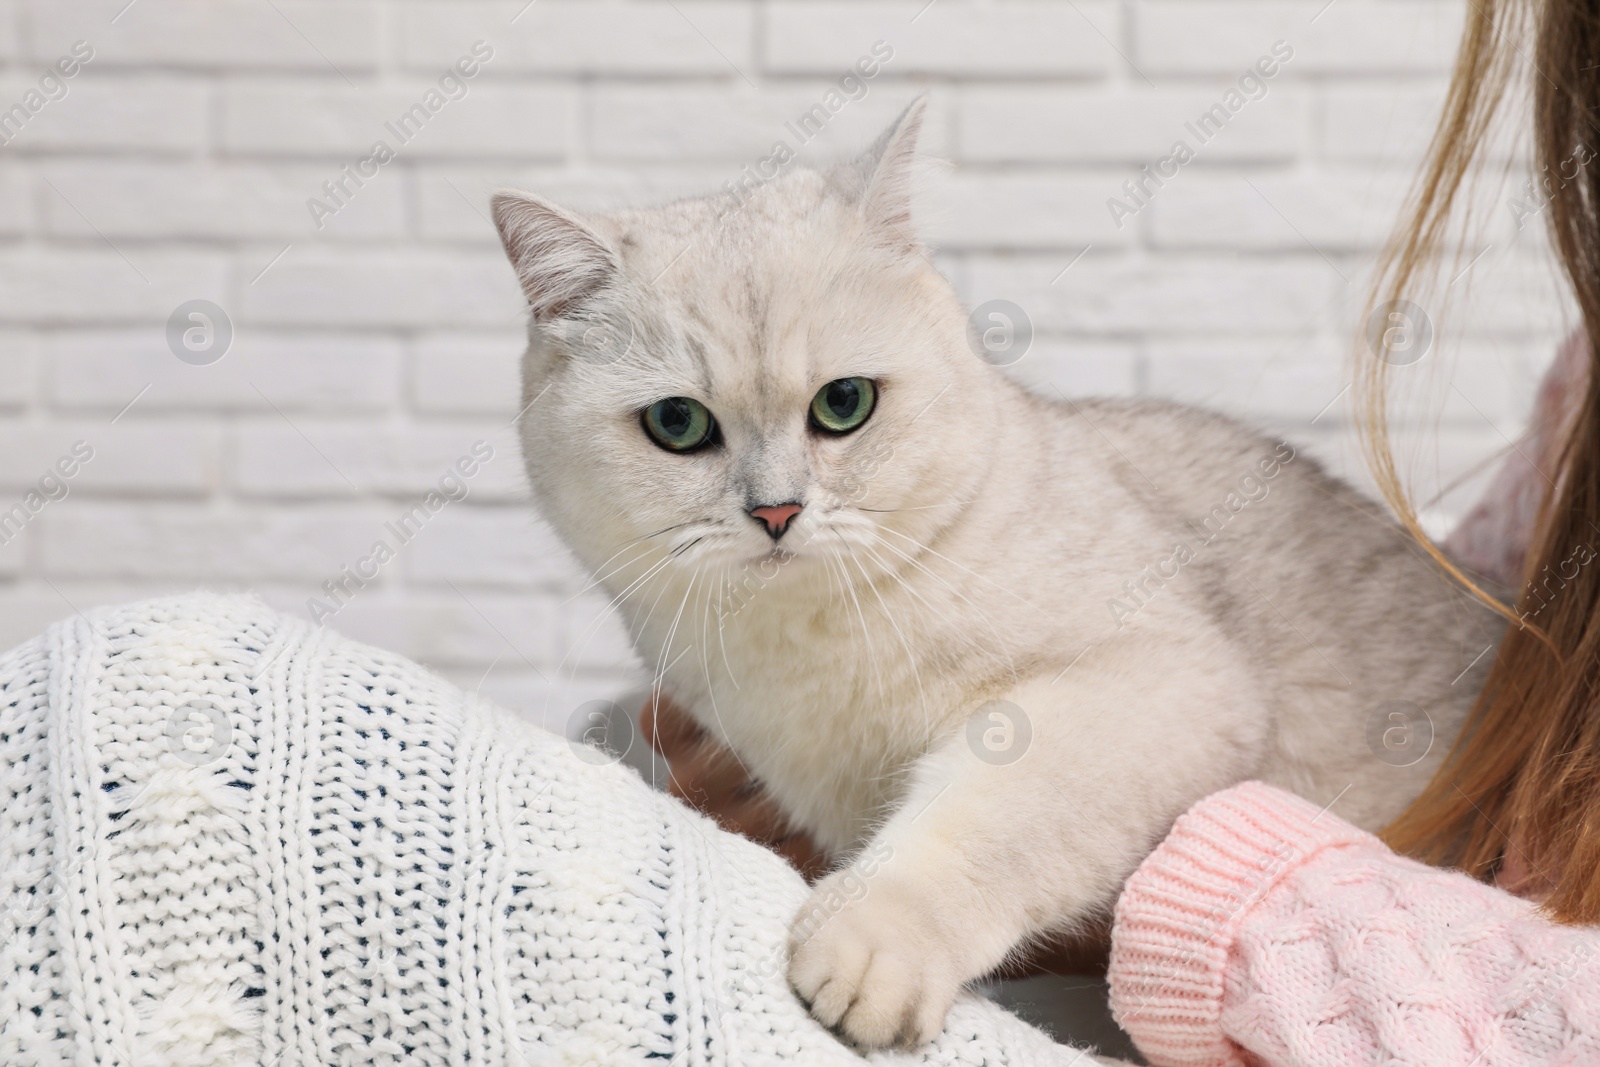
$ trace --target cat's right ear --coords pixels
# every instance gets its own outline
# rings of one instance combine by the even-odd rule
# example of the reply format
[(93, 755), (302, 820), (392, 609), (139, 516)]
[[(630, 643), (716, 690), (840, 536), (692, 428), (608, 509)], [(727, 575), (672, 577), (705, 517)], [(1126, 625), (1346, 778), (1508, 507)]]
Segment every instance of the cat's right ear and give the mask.
[(602, 237), (580, 219), (537, 197), (517, 191), (502, 190), (491, 198), (492, 215), (507, 255), (515, 269), (536, 321), (544, 322), (569, 312), (612, 280), (620, 267), (616, 257)]

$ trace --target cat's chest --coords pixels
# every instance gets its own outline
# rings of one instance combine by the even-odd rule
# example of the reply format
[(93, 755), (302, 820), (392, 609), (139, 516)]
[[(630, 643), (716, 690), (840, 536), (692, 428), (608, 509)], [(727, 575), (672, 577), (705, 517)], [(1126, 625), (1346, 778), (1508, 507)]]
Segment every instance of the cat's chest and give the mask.
[(847, 846), (894, 797), (902, 769), (926, 750), (942, 721), (963, 702), (951, 679), (934, 666), (942, 658), (929, 652), (941, 640), (891, 596), (870, 609), (849, 602), (753, 604), (696, 628), (661, 629), (645, 626), (638, 643), (648, 662), (663, 663), (667, 691), (688, 707), (707, 729), (734, 749), (792, 819), (836, 849)]
[(933, 639), (912, 627), (897, 638), (857, 618), (852, 624), (845, 610), (810, 612), (774, 612), (731, 619), (708, 633), (700, 662), (687, 655), (677, 660), (670, 677), (675, 690), (726, 710), (718, 729), (738, 748), (765, 751), (786, 749), (800, 742), (839, 742), (832, 755), (836, 762), (848, 758), (844, 748), (859, 752), (864, 762), (880, 764), (903, 730), (895, 726), (913, 713), (917, 692), (927, 684), (920, 679), (919, 654)]

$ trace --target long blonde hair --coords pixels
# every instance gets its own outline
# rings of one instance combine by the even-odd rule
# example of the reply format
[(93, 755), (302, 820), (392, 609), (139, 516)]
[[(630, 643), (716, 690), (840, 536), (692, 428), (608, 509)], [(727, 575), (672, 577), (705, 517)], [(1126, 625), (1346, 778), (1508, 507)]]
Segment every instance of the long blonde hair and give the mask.
[(1600, 113), (1600, 12), (1579, 0), (1473, 0), (1447, 100), (1407, 215), (1381, 262), (1372, 307), (1426, 290), (1463, 207), (1464, 192), (1521, 63), (1532, 66), (1536, 173), (1561, 177), (1543, 182), (1549, 232), (1583, 320), (1585, 380), (1546, 486), (1526, 564), (1522, 594), (1510, 606), (1496, 601), (1427, 539), (1403, 485), (1388, 437), (1390, 364), (1375, 352), (1362, 351), (1355, 392), (1364, 450), (1383, 495), (1400, 520), (1444, 569), (1508, 618), (1510, 626), (1466, 726), (1434, 780), (1384, 834), (1391, 847), (1430, 862), (1458, 866), (1482, 878), (1494, 875), (1510, 858), (1552, 887), (1545, 908), (1559, 921), (1600, 923), (1600, 564), (1581, 567), (1548, 606), (1538, 606), (1538, 627), (1527, 621), (1536, 608), (1529, 587), (1539, 573), (1600, 537), (1600, 289), (1600, 166), (1584, 166), (1568, 180), (1573, 158), (1592, 159), (1600, 132), (1589, 117)]

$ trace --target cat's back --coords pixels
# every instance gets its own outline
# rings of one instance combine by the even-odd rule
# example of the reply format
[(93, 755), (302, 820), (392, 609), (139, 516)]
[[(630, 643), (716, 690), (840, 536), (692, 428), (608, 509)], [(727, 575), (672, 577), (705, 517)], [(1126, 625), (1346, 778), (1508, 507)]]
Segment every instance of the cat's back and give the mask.
[[(1096, 450), (1096, 460), (1118, 469), (1126, 507), (1138, 510), (1156, 543), (1147, 547), (1160, 580), (1124, 596), (1132, 615), (1178, 600), (1209, 618), (1255, 667), (1270, 702), (1284, 711), (1278, 726), (1278, 757), (1261, 775), (1309, 795), (1331, 794), (1349, 782), (1363, 783), (1345, 816), (1365, 825), (1378, 825), (1433, 771), (1494, 657), (1484, 654), (1504, 628), (1497, 615), (1463, 592), (1379, 504), (1327, 472), (1300, 447), (1220, 414), (1169, 402), (1138, 400), (1074, 400), (1052, 405), (1053, 448)], [(1393, 706), (1439, 737), (1424, 760), (1401, 767), (1373, 751), (1367, 720)], [(1182, 562), (1159, 566), (1178, 554), (1156, 547), (1163, 535), (1172, 547), (1183, 546)]]
[[(1449, 624), (1434, 628), (1457, 636), (1464, 597), (1407, 532), (1391, 518), (1385, 507), (1329, 473), (1298, 444), (1263, 432), (1233, 418), (1191, 406), (1156, 400), (1088, 399), (1051, 404), (1058, 433), (1055, 445), (1080, 451), (1099, 445), (1099, 459), (1120, 471), (1127, 505), (1139, 510), (1152, 529), (1184, 543), (1192, 551), (1194, 567), (1211, 581), (1249, 592), (1258, 603), (1252, 614), (1276, 617), (1280, 630), (1289, 606), (1306, 613), (1293, 623), (1342, 634), (1353, 625), (1368, 633), (1420, 626), (1428, 620)], [(1413, 634), (1408, 644), (1433, 645), (1429, 633)]]
[(1314, 563), (1342, 559), (1417, 555), (1410, 539), (1379, 504), (1328, 472), (1297, 443), (1272, 435), (1224, 414), (1170, 401), (1110, 398), (1084, 398), (1045, 403), (1054, 432), (1048, 447), (1109, 467), (1131, 503), (1164, 532), (1186, 534), (1219, 551), (1233, 547), (1279, 557), (1291, 553)]

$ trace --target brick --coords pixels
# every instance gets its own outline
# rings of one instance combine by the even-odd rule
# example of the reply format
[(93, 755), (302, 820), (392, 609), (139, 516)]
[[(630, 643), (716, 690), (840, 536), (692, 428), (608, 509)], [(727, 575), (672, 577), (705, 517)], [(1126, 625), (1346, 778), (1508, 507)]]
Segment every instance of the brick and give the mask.
[(1043, 0), (988, 3), (912, 0), (905, 3), (783, 0), (768, 7), (762, 39), (767, 69), (774, 72), (844, 73), (880, 39), (894, 50), (884, 69), (896, 75), (919, 73), (945, 76), (1030, 77), (1100, 74), (1122, 63), (1110, 41), (1118, 38), (1118, 5), (1099, 0), (1060, 5)]
[[(1506, 451), (1504, 440), (1492, 430), (1440, 427), (1412, 433), (1402, 432), (1395, 435), (1396, 456), (1404, 458), (1402, 469), (1410, 468), (1415, 500), (1428, 503), (1421, 512), (1424, 528), (1437, 538), (1446, 537), (1483, 496), (1492, 479), (1506, 466), (1525, 477), (1538, 478), (1522, 457)], [(1363, 471), (1351, 479), (1360, 482), (1369, 478)]]
[(220, 255), (174, 252), (127, 244), (120, 253), (98, 241), (75, 248), (0, 248), (0, 292), (7, 296), (0, 304), (0, 322), (57, 323), (64, 324), (134, 322), (151, 329), (163, 323), (177, 306), (192, 298), (220, 299), (224, 288), (225, 264)]
[[(270, 606), (302, 620), (318, 623), (347, 637), (409, 657), (436, 669), (450, 671), (449, 665), (425, 658), (430, 631), (460, 628), (461, 617), (471, 613), (470, 606), (447, 588), (441, 593), (412, 591), (397, 575), (400, 556), (383, 565), (377, 576), (359, 589), (348, 583), (331, 594), (324, 582), (344, 580), (338, 569), (313, 581), (274, 585), (256, 590)], [(353, 548), (344, 564), (353, 564), (371, 551), (375, 531), (361, 544)], [(470, 689), (484, 669), (479, 666), (461, 669), (473, 675), (466, 688)], [(528, 666), (511, 654), (506, 657), (525, 670)]]
[[(470, 242), (486, 248), (495, 246), (499, 239), (490, 215), (489, 204), (492, 193), (501, 188), (535, 188), (536, 185), (513, 179), (457, 170), (442, 172), (429, 169), (411, 176), (417, 204), (418, 232), (423, 239)], [(517, 168), (506, 166), (502, 171), (508, 175), (518, 173)]]
[(1337, 402), (1348, 381), (1347, 353), (1327, 338), (1294, 336), (1274, 338), (1231, 338), (1164, 340), (1153, 342), (1147, 353), (1147, 390), (1153, 395), (1241, 415), (1274, 417), (1308, 423), (1338, 420), (1342, 410)]
[[(93, 61), (68, 83), (68, 96), (46, 105), (30, 119), (6, 148), (28, 154), (44, 152), (129, 151), (143, 155), (199, 152), (208, 140), (207, 110), (210, 90), (201, 82), (163, 76), (132, 78), (94, 69)], [(0, 108), (10, 108), (34, 82), (12, 79), (0, 81)]]
[(241, 410), (274, 413), (274, 407), (292, 413), (307, 411), (352, 414), (391, 409), (398, 401), (402, 362), (398, 343), (384, 338), (341, 334), (271, 334), (248, 329), (237, 332), (230, 350), (216, 363), (197, 367), (177, 359), (167, 347), (164, 331), (149, 328), (137, 331), (103, 330), (54, 333), (47, 342), (50, 398), (56, 406), (73, 409), (92, 408), (115, 413), (137, 397), (132, 413), (172, 410)]
[(72, 507), (46, 508), (39, 516), (42, 567), (52, 576), (173, 582), (188, 585), (211, 581), (301, 580), (309, 592), (363, 554), (387, 517), (381, 507), (370, 505), (317, 506), (294, 509), (220, 509), (207, 504), (84, 501)]
[[(1453, 492), (1442, 502), (1445, 506), (1431, 509), (1431, 521), (1424, 524), (1437, 536), (1446, 536), (1456, 520), (1469, 508), (1499, 464), (1493, 457), (1505, 448), (1505, 441), (1491, 430), (1432, 426), (1424, 430), (1398, 429), (1391, 432), (1392, 450), (1414, 501), (1429, 501), (1454, 480), (1463, 479), (1462, 491)], [(1370, 499), (1378, 499), (1376, 485), (1362, 456), (1352, 428), (1346, 427), (1316, 435), (1291, 434), (1289, 438), (1298, 448), (1304, 443), (1304, 454), (1325, 464), (1329, 471), (1353, 485)], [(1482, 465), (1482, 470), (1475, 476), (1471, 472)]]
[(0, 62), (12, 62), (19, 58), (21, 53), (21, 44), (18, 30), (19, 4), (14, 0), (0, 0)]
[(959, 173), (931, 189), (923, 236), (935, 246), (963, 249), (1073, 249), (1073, 254), (1086, 243), (1108, 248), (1124, 244), (1132, 231), (1117, 230), (1104, 206), (1107, 184), (1105, 178), (1058, 174)]
[(1007, 373), (1037, 394), (1047, 397), (1132, 396), (1139, 391), (1139, 357), (1133, 345), (1046, 336), (1036, 337), (1025, 355), (1006, 369)]
[[(525, 593), (518, 625), (512, 622), (504, 599), (485, 604), (482, 591), (469, 592), (467, 601), (448, 589), (441, 593), (419, 595), (407, 590), (367, 590), (362, 590), (326, 622), (328, 626), (355, 639), (398, 652), (456, 679), (464, 679), (463, 689), (472, 690), (485, 675), (503, 669), (538, 678), (541, 670), (547, 675), (553, 671), (553, 635), (524, 634), (537, 620), (530, 617), (536, 601)], [(304, 595), (294, 608), (303, 617), (309, 617)], [(514, 648), (496, 629), (511, 636)]]
[(1340, 85), (1336, 83), (1324, 90), (1319, 105), (1317, 149), (1330, 159), (1385, 163), (1396, 166), (1415, 165), (1420, 161), (1437, 122), (1447, 86), (1441, 82), (1432, 81), (1419, 85)]
[[(865, 82), (865, 96), (844, 101), (835, 112), (817, 111), (831, 83), (784, 87), (756, 95), (700, 86), (604, 86), (597, 89), (592, 102), (590, 136), (596, 159), (677, 161), (716, 159), (728, 168), (715, 184), (734, 178), (745, 163), (753, 166), (776, 155), (774, 145), (780, 141), (804, 163), (823, 164), (862, 152), (906, 107), (917, 91), (879, 78)], [(919, 142), (919, 151), (938, 156), (948, 151), (944, 100), (934, 96)]]
[(1436, 322), (1433, 345), (1415, 367), (1396, 371), (1396, 377), (1420, 376), (1438, 387), (1396, 392), (1391, 401), (1391, 424), (1422, 434), (1442, 424), (1453, 429), (1486, 433), (1497, 442), (1494, 448), (1505, 449), (1507, 437), (1517, 439), (1531, 413), (1538, 385), (1563, 338), (1558, 325), (1542, 335), (1534, 331), (1499, 336), (1463, 327), (1452, 317), (1441, 330)]
[(26, 406), (36, 394), (39, 363), (38, 351), (39, 343), (36, 337), (28, 333), (0, 330), (0, 407), (17, 408)]
[(469, 663), (491, 665), (497, 657), (512, 667), (527, 667), (550, 677), (559, 663), (560, 633), (556, 597), (537, 593), (502, 594), (484, 590), (462, 591), (459, 596), (451, 592), (449, 600), (439, 598), (437, 615), (432, 613), (418, 633), (418, 657), (429, 663), (450, 664)]
[[(100, 161), (89, 163), (51, 163), (46, 174), (56, 190), (43, 197), (45, 230), (68, 237), (96, 238), (98, 232), (110, 238), (135, 237), (154, 239), (280, 239), (285, 240), (399, 238), (405, 229), (402, 175), (385, 170), (357, 189), (335, 165), (281, 167)], [(313, 197), (331, 205), (322, 184), (343, 181), (353, 194), (337, 213), (317, 219), (307, 205)]]
[(1553, 272), (1549, 260), (1540, 254), (1519, 254), (1516, 249), (1492, 249), (1448, 287), (1454, 300), (1447, 327), (1463, 336), (1473, 337), (1475, 331), (1506, 337), (1541, 337), (1578, 320), (1564, 282)]
[(331, 62), (338, 71), (370, 70), (379, 63), (382, 6), (369, 0), (276, 0), (270, 5), (241, 0), (171, 0), (124, 14), (110, 30), (105, 5), (68, 0), (33, 6), (31, 39), (34, 56), (49, 60), (76, 39), (86, 39), (97, 46), (95, 66), (114, 67), (174, 66), (210, 69), (279, 68), (329, 72)]
[(0, 164), (0, 236), (12, 237), (25, 235), (32, 231), (34, 217), (32, 186), (26, 174), (18, 164)]
[[(400, 596), (395, 591), (370, 587), (357, 591), (327, 624), (345, 634), (389, 648), (432, 666), (444, 668), (474, 665), (481, 671), (502, 662), (510, 669), (528, 670), (553, 678), (560, 659), (560, 629), (555, 597), (535, 592), (500, 593), (481, 589), (431, 591)], [(298, 609), (303, 618), (308, 613), (302, 598)], [(307, 586), (306, 598), (318, 592)]]
[(57, 420), (47, 423), (16, 423), (0, 426), (0, 489), (13, 498), (32, 487), (81, 441), (92, 451), (92, 458), (82, 463), (69, 463), (77, 472), (65, 480), (68, 496), (50, 507), (64, 507), (76, 494), (202, 494), (215, 487), (220, 463), (220, 430), (212, 424), (195, 421), (143, 423), (128, 415), (115, 423)]
[(511, 326), (524, 316), (526, 303), (502, 254), (488, 249), (471, 255), (406, 247), (389, 252), (339, 252), (309, 247), (294, 250), (260, 279), (242, 290), (239, 321), (304, 326), (330, 325), (387, 328), (407, 327), (434, 328), (456, 325), (497, 328)]
[[(1305, 97), (1292, 88), (1272, 81), (1264, 97), (1246, 102), (1219, 130), (1204, 128), (1205, 141), (1189, 128), (1224, 96), (1215, 86), (1172, 89), (1009, 88), (972, 90), (963, 94), (957, 105), (957, 153), (960, 159), (991, 162), (1129, 163), (1136, 165), (1167, 157), (1180, 139), (1195, 152), (1195, 163), (1222, 161), (1286, 161), (1300, 152), (1306, 111)], [(1109, 183), (1112, 193), (1132, 171)]]
[(1181, 73), (1242, 73), (1282, 39), (1295, 51), (1284, 67), (1298, 76), (1309, 72), (1342, 75), (1449, 71), (1462, 25), (1462, 6), (1433, 0), (1335, 0), (1320, 11), (1302, 4), (1255, 0), (1140, 0), (1135, 6), (1133, 60), (1146, 75)]
[(738, 71), (756, 75), (751, 55), (753, 8), (737, 0), (680, 0), (672, 5), (653, 2), (590, 2), (586, 0), (540, 0), (528, 7), (525, 0), (496, 3), (457, 3), (436, 1), (401, 4), (396, 9), (401, 60), (410, 67), (429, 70), (453, 63), (476, 38), (483, 38), (496, 52), (486, 66), (496, 71), (532, 72), (542, 77), (554, 74), (701, 75), (738, 76)]
[(399, 160), (455, 156), (557, 160), (569, 155), (575, 94), (568, 88), (488, 85), (480, 77), (467, 83), (467, 96), (445, 102), (419, 129), (414, 121), (403, 127), (396, 122), (422, 101), (435, 83), (417, 78), (405, 86), (353, 93), (341, 82), (251, 81), (228, 84), (222, 91), (220, 128), (223, 148), (240, 156), (333, 156), (351, 165), (370, 156), (374, 143), (381, 140), (397, 157), (383, 168), (393, 168)]
[(396, 498), (388, 507), (394, 519), (444, 480), (458, 461), (474, 461), (472, 447), (481, 441), (494, 451), (489, 461), (476, 461), (477, 473), (465, 480), (467, 500), (501, 500), (526, 493), (513, 434), (501, 419), (449, 426), (413, 426), (398, 428), (383, 424), (363, 425), (352, 420), (305, 417), (288, 422), (276, 416), (238, 423), (234, 428), (235, 460), (231, 481), (244, 495), (290, 498), (349, 498), (357, 492)]
[(639, 670), (642, 665), (632, 646), (625, 627), (615, 611), (610, 608), (607, 595), (599, 589), (592, 589), (564, 606), (561, 616), (563, 628), (563, 663), (567, 670), (589, 673), (602, 673)]
[(571, 595), (587, 585), (587, 575), (529, 503), (512, 507), (454, 507), (444, 510), (409, 547), (405, 563), (408, 582), (415, 585), (443, 586), (451, 582), (461, 587), (542, 588)]
[[(957, 160), (945, 179), (920, 186), (915, 216), (936, 261), (968, 303), (1003, 296), (1027, 307), (1037, 332), (1028, 355), (1004, 372), (1042, 395), (1161, 395), (1203, 403), (1288, 434), (1360, 481), (1367, 478), (1341, 402), (1310, 423), (1346, 375), (1373, 248), (1396, 214), (1441, 102), (1463, 7), (1422, 0), (1152, 0), (768, 0), (401, 0), (142, 0), (108, 26), (123, 0), (0, 1), (0, 113), (76, 38), (93, 40), (97, 57), (0, 152), (0, 506), (44, 471), (56, 442), (96, 433), (97, 460), (0, 553), (0, 648), (81, 607), (206, 585), (253, 588), (301, 618), (322, 583), (356, 560), (466, 443), (490, 433), (499, 453), (464, 503), (449, 505), (328, 625), (422, 660), (563, 733), (584, 701), (625, 693), (647, 676), (620, 625), (596, 590), (566, 604), (585, 579), (537, 520), (512, 427), (527, 312), (486, 214), (498, 187), (526, 188), (582, 213), (714, 193), (760, 158), (881, 37), (896, 53), (800, 152), (807, 165), (858, 153), (917, 92), (934, 89), (921, 149)], [(1525, 420), (1538, 376), (1571, 316), (1536, 214), (1519, 230), (1507, 204), (1525, 178), (1526, 152), (1494, 141), (1485, 157), (1508, 181), (1473, 200), (1487, 253), (1451, 283), (1481, 243), (1442, 269), (1435, 352), (1405, 374), (1435, 383), (1395, 410), (1396, 448), (1420, 499), (1500, 450)], [(496, 49), (481, 73), (319, 230), (305, 206), (480, 38)], [(1173, 144), (1280, 37), (1297, 52), (1148, 206), (1118, 229), (1105, 203)], [(237, 327), (231, 351), (210, 367), (185, 365), (167, 350), (163, 326), (177, 304), (200, 296), (224, 305)], [(1429, 528), (1445, 529), (1495, 467), (1493, 462), (1427, 511)], [(300, 434), (302, 430), (362, 486), (355, 493)], [(1299, 236), (1303, 233), (1351, 279), (1349, 287)]]
[[(1502, 252), (1512, 249), (1522, 255), (1554, 259), (1554, 252), (1550, 245), (1548, 227), (1550, 211), (1550, 199), (1533, 183), (1533, 173), (1530, 168), (1512, 165), (1505, 168), (1503, 180), (1487, 184), (1476, 190), (1472, 203), (1481, 216), (1475, 222), (1479, 248), (1490, 242)], [(1569, 174), (1576, 161), (1570, 158), (1551, 170), (1548, 176), (1553, 188), (1560, 184), (1562, 170)], [(1546, 176), (1541, 170), (1541, 184)]]
[[(250, 592), (271, 608), (297, 620), (315, 624), (318, 620), (308, 608), (308, 600), (321, 594), (321, 590), (309, 579), (303, 578), (297, 582), (270, 580), (252, 583)], [(356, 597), (348, 601), (345, 611), (321, 622), (328, 629), (381, 648), (398, 651), (389, 633), (375, 627), (376, 632), (357, 634), (346, 624), (358, 615), (356, 605), (367, 599), (381, 602), (392, 617), (396, 612), (394, 605), (400, 591), (386, 581), (381, 587), (375, 583), (360, 591)], [(381, 620), (382, 616), (370, 611), (363, 619)]]
[(506, 187), (533, 192), (573, 211), (603, 213), (617, 209), (663, 203), (687, 197), (709, 195), (738, 173), (734, 167), (697, 163), (688, 168), (625, 165), (600, 169), (591, 167), (575, 172), (488, 165), (471, 171), (422, 169), (414, 181), (420, 206), (420, 235), (431, 240), (470, 241), (481, 246), (499, 248), (499, 241), (489, 217), (489, 199), (494, 192)]
[(1529, 419), (1539, 382), (1562, 339), (1556, 330), (1542, 338), (1532, 333), (1501, 336), (1475, 331), (1461, 336), (1448, 330), (1435, 334), (1434, 343), (1417, 367), (1397, 374), (1417, 374), (1438, 383), (1438, 389), (1419, 390), (1412, 396), (1399, 391), (1390, 404), (1390, 423), (1424, 434), (1440, 424), (1458, 430), (1473, 430), (1494, 438), (1497, 448), (1506, 448), (1506, 438), (1518, 438)]
[(1118, 259), (1091, 264), (1092, 253), (1057, 282), (1050, 283), (1065, 263), (1052, 256), (976, 257), (971, 266), (974, 302), (998, 297), (1014, 301), (1030, 315), (1037, 330), (1144, 335), (1171, 332), (1297, 330), (1330, 307), (1343, 284), (1323, 260), (1308, 252), (1306, 256), (1248, 260), (1229, 257), (1170, 257), (1142, 263)]
[[(0, 649), (8, 650), (41, 634), (50, 625), (76, 616), (79, 611), (85, 612), (98, 605), (129, 603), (192, 588), (186, 584), (135, 583), (98, 581), (80, 582), (60, 576), (51, 576), (47, 585), (43, 580), (26, 580), (13, 584), (0, 585)], [(9, 545), (0, 546), (0, 561), (9, 553), (18, 553), (38, 535), (32, 532), (25, 532)]]
[[(627, 711), (632, 722), (644, 698), (629, 699), (628, 689), (638, 689), (637, 680), (622, 672), (611, 672), (604, 676), (549, 680), (534, 673), (518, 660), (514, 668), (502, 660), (486, 672), (477, 668), (444, 668), (445, 678), (466, 691), (476, 691), (484, 698), (517, 714), (534, 725), (560, 736), (572, 736), (582, 733), (575, 727), (595, 700), (615, 704)], [(631, 764), (648, 749), (648, 741), (635, 732), (626, 736), (632, 744), (626, 762)], [(664, 786), (667, 773), (663, 770), (658, 781)]]
[(1178, 177), (1154, 192), (1149, 207), (1151, 217), (1148, 231), (1156, 246), (1166, 248), (1237, 248), (1297, 252), (1311, 247), (1325, 252), (1375, 249), (1384, 243), (1401, 208), (1409, 182), (1409, 174), (1343, 171), (1304, 174), (1213, 175), (1181, 170)]
[(1530, 417), (1539, 382), (1559, 342), (1541, 346), (1519, 337), (1515, 343), (1497, 343), (1492, 339), (1476, 339), (1470, 344), (1451, 345), (1447, 336), (1435, 359), (1448, 359), (1448, 372), (1450, 384), (1442, 398), (1432, 398), (1430, 414), (1459, 427), (1480, 430), (1488, 427), (1504, 445), (1502, 435), (1517, 438)]
[(417, 410), (432, 413), (472, 413), (510, 419), (522, 405), (519, 363), (527, 344), (525, 331), (501, 334), (431, 334), (415, 340), (412, 353), (411, 400)]

